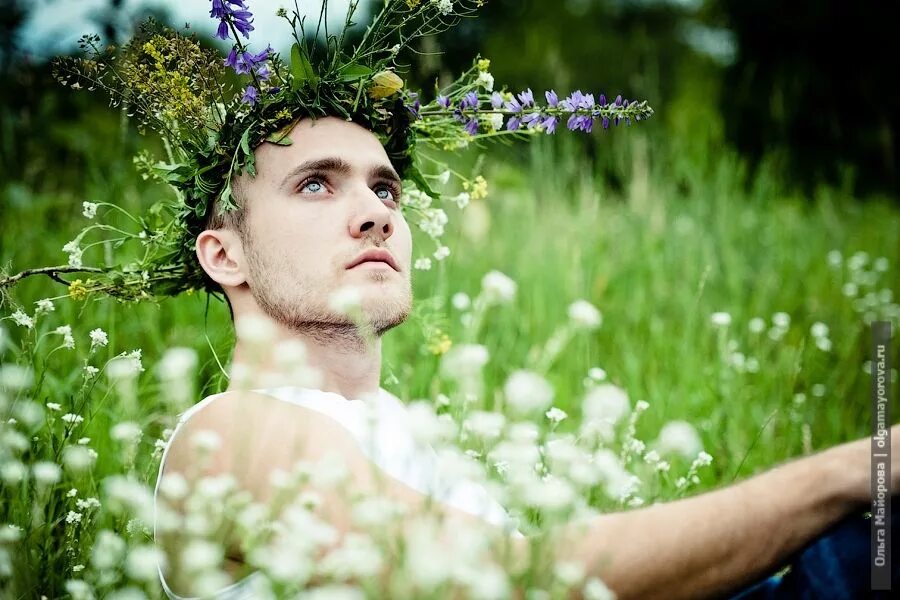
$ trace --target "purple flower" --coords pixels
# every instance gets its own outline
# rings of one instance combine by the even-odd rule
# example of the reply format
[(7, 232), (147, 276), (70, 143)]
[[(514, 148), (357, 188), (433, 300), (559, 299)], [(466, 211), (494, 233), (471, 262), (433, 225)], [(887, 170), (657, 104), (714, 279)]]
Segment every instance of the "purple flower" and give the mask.
[(622, 104), (622, 96), (618, 94), (615, 100), (615, 105), (617, 106), (621, 106)]
[(542, 124), (547, 134), (554, 134), (558, 119), (556, 116), (548, 116), (543, 122)]
[(468, 134), (472, 136), (477, 135), (478, 125), (478, 120), (474, 118), (469, 120), (466, 124), (465, 129)]
[(442, 107), (446, 109), (450, 107), (451, 102), (448, 96), (440, 95), (436, 98), (438, 104)]
[(222, 19), (219, 24), (215, 37), (224, 40), (228, 39), (229, 35), (229, 31), (228, 24), (226, 19)]
[(479, 103), (477, 95), (474, 91), (470, 91), (464, 96), (459, 105), (461, 109), (473, 108), (477, 108)]
[(555, 107), (558, 105), (558, 98), (557, 94), (554, 90), (545, 91), (545, 96), (550, 107)]
[(269, 89), (269, 91), (270, 95), (274, 95), (280, 92), (281, 89), (280, 86), (275, 86)]
[(607, 100), (605, 94), (601, 93), (599, 99), (599, 103), (602, 107), (607, 105)]
[(414, 92), (410, 92), (408, 96), (410, 100), (414, 100), (411, 104), (406, 104), (406, 107), (417, 120), (421, 118), (419, 111), (421, 106), (421, 102), (418, 98), (418, 93)]
[(256, 74), (258, 79), (262, 81), (267, 81), (270, 77), (271, 73), (267, 64), (263, 63), (260, 67), (256, 69)]
[(541, 121), (541, 115), (539, 111), (535, 111), (530, 113), (525, 114), (522, 118), (522, 123), (528, 126), (529, 130), (535, 128)]
[(602, 120), (602, 125), (603, 129), (607, 129), (609, 128), (610, 120), (608, 117), (604, 117)]
[(514, 116), (509, 118), (506, 125), (507, 130), (518, 130), (520, 125), (520, 118)]
[(528, 107), (534, 105), (534, 100), (532, 91), (529, 87), (528, 89), (518, 94), (517, 95), (522, 104), (523, 107)]
[(233, 46), (224, 62), (225, 66), (231, 67), (236, 70), (238, 62), (238, 56), (236, 47)]
[(503, 104), (503, 99), (502, 95), (498, 92), (494, 91), (491, 96), (491, 103), (492, 107), (496, 109), (501, 107)]
[(257, 90), (254, 86), (250, 85), (245, 90), (241, 99), (242, 102), (248, 104), (253, 105), (256, 103), (258, 96)]
[(233, 24), (238, 31), (243, 34), (245, 38), (249, 38), (249, 32), (254, 30), (251, 20), (253, 16), (249, 11), (242, 10), (232, 12)]
[(514, 98), (508, 102), (505, 102), (504, 105), (506, 109), (517, 113), (522, 111), (522, 107), (517, 100)]
[(212, 4), (211, 9), (209, 16), (215, 18), (223, 18), (229, 12), (230, 8), (225, 6), (223, 0), (212, 0)]

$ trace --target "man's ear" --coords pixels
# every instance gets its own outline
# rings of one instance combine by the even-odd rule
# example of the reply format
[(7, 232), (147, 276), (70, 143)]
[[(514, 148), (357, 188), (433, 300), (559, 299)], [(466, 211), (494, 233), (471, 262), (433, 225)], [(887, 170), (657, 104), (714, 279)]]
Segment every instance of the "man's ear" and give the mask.
[(244, 272), (245, 264), (242, 241), (236, 232), (226, 229), (216, 229), (214, 230), (206, 230), (199, 234), (196, 241), (196, 254), (201, 265), (210, 278), (224, 288), (231, 287), (237, 287), (245, 283), (247, 278)]

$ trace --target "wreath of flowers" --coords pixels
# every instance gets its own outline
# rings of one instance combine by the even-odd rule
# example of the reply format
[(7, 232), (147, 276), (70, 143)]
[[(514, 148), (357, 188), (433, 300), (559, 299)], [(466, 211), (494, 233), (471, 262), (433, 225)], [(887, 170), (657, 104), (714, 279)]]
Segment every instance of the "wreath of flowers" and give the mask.
[[(163, 141), (167, 156), (162, 162), (143, 152), (134, 158), (142, 177), (167, 183), (175, 193), (157, 202), (144, 214), (134, 216), (116, 204), (84, 202), (83, 216), (93, 220), (100, 209), (124, 213), (138, 231), (129, 231), (100, 222), (91, 223), (63, 248), (69, 264), (33, 269), (0, 279), (0, 289), (31, 275), (44, 274), (68, 286), (68, 295), (76, 300), (101, 292), (123, 300), (148, 300), (197, 290), (218, 291), (197, 262), (193, 245), (213, 210), (236, 210), (231, 184), (234, 176), (242, 172), (255, 176), (254, 148), (265, 142), (290, 145), (287, 133), (299, 119), (338, 116), (366, 127), (377, 136), (404, 182), (401, 209), (437, 244), (432, 257), (441, 261), (450, 251), (439, 241), (448, 219), (435, 184), (446, 184), (451, 173), (445, 165), (421, 152), (420, 144), (426, 143), (444, 150), (461, 148), (488, 138), (553, 134), (562, 122), (568, 130), (590, 133), (596, 121), (602, 128), (649, 118), (654, 112), (646, 103), (575, 92), (561, 100), (553, 89), (545, 92), (546, 105), (538, 105), (530, 88), (516, 94), (495, 90), (489, 60), (476, 55), (471, 67), (426, 104), (397, 73), (397, 54), (419, 37), (437, 34), (476, 14), (485, 0), (388, 0), (353, 49), (346, 49), (345, 38), (360, 0), (351, 0), (340, 35), (327, 33), (327, 0), (323, 0), (313, 36), (295, 3), (294, 11), (277, 10), (292, 28), (294, 41), (287, 61), (269, 46), (254, 53), (248, 44), (254, 21), (246, 0), (211, 0), (210, 16), (218, 21), (216, 37), (233, 43), (225, 59), (196, 39), (148, 19), (124, 47), (102, 47), (99, 36), (86, 34), (80, 41), (82, 56), (55, 59), (54, 75), (60, 83), (75, 89), (100, 90), (138, 122), (141, 132), (155, 131)], [(81, 256), (90, 246), (139, 244), (138, 258), (122, 264), (85, 266)], [(465, 190), (449, 199), (460, 207), (487, 194), (487, 181), (456, 174)], [(419, 258), (416, 268), (430, 268), (430, 258)], [(324, 26), (325, 48), (315, 44)], [(62, 275), (85, 274), (85, 279), (69, 280)], [(88, 236), (101, 238), (86, 243)]]

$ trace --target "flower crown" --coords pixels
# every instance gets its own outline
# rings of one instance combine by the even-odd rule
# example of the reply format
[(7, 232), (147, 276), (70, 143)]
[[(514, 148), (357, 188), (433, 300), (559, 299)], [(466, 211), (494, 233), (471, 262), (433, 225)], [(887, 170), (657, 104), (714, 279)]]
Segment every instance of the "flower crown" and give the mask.
[[(485, 0), (387, 0), (359, 41), (348, 51), (344, 42), (359, 0), (350, 2), (341, 35), (327, 34), (327, 0), (323, 0), (314, 36), (309, 36), (298, 10), (277, 12), (290, 24), (295, 40), (287, 62), (269, 46), (255, 53), (246, 43), (255, 26), (246, 0), (211, 0), (210, 16), (218, 21), (216, 37), (233, 43), (225, 59), (190, 37), (148, 20), (124, 48), (101, 47), (99, 36), (87, 35), (79, 42), (84, 55), (54, 60), (54, 75), (61, 83), (75, 89), (101, 90), (140, 124), (141, 132), (150, 129), (161, 135), (168, 157), (160, 162), (141, 152), (134, 160), (144, 178), (165, 182), (175, 191), (173, 197), (160, 200), (143, 215), (134, 216), (115, 204), (84, 202), (84, 216), (92, 220), (99, 210), (124, 212), (139, 231), (131, 232), (103, 223), (91, 223), (62, 249), (69, 255), (68, 265), (32, 269), (0, 280), (0, 289), (30, 275), (45, 274), (69, 286), (68, 295), (79, 300), (99, 291), (124, 300), (152, 299), (202, 289), (217, 291), (196, 260), (193, 244), (216, 206), (221, 213), (237, 209), (231, 188), (232, 178), (243, 171), (255, 176), (254, 149), (263, 142), (290, 145), (287, 133), (301, 117), (338, 116), (364, 126), (377, 136), (405, 184), (400, 206), (437, 245), (433, 257), (439, 261), (450, 253), (440, 241), (447, 219), (436, 184), (446, 185), (451, 171), (421, 151), (423, 141), (444, 150), (462, 148), (486, 138), (553, 134), (564, 119), (567, 130), (590, 132), (596, 120), (603, 128), (648, 118), (654, 113), (647, 103), (576, 92), (561, 100), (553, 89), (545, 92), (546, 105), (538, 105), (530, 88), (518, 94), (495, 90), (487, 59), (476, 56), (471, 67), (425, 105), (396, 72), (396, 55), (418, 37), (439, 33), (476, 14)], [(85, 266), (81, 255), (89, 247), (107, 242), (137, 245), (136, 258), (122, 264)], [(464, 191), (451, 198), (460, 207), (486, 194), (486, 183), (480, 175), (473, 180), (458, 174)], [(62, 274), (85, 273), (87, 279), (66, 280)], [(325, 23), (325, 48), (315, 44)], [(419, 258), (416, 268), (429, 268), (431, 258)], [(103, 239), (85, 244), (88, 233)]]

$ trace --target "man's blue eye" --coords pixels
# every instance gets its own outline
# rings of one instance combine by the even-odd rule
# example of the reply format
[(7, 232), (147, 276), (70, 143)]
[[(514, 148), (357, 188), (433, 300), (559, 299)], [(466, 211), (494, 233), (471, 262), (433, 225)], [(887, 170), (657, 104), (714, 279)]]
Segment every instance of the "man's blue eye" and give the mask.
[[(310, 186), (314, 186), (312, 185), (318, 186), (322, 188), (324, 188), (324, 187), (321, 182), (314, 180), (313, 180), (306, 183), (301, 187), (301, 191), (308, 188)], [(314, 189), (311, 191), (313, 192), (321, 191), (322, 190)]]
[(379, 196), (379, 198), (385, 200), (394, 199), (393, 197), (394, 195), (392, 191), (387, 187), (380, 187), (376, 193), (383, 191), (387, 192), (387, 196)]

